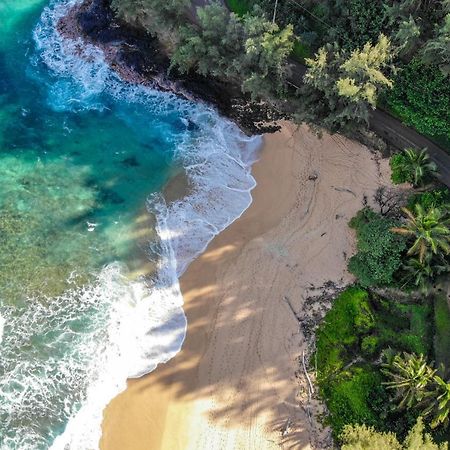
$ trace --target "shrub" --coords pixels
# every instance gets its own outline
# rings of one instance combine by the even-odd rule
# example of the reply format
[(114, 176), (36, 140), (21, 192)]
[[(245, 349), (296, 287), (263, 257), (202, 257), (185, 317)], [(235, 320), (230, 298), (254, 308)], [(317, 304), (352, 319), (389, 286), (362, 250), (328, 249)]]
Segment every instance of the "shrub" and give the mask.
[(368, 365), (362, 366), (354, 366), (348, 371), (342, 374), (337, 378), (326, 384), (323, 388), (323, 392), (330, 415), (329, 420), (333, 430), (333, 434), (337, 437), (340, 435), (345, 425), (352, 424), (359, 424), (363, 423), (375, 426), (380, 429), (385, 429), (385, 425), (382, 419), (378, 416), (377, 409), (382, 408), (382, 404), (387, 401), (387, 394), (385, 389), (382, 384), (382, 377), (380, 373), (372, 367)]
[(405, 162), (406, 158), (404, 154), (400, 153), (395, 153), (397, 154), (392, 155), (389, 162), (391, 169), (391, 181), (395, 184), (399, 184), (404, 183), (409, 181), (409, 175), (408, 171), (405, 166)]
[(393, 155), (390, 160), (390, 164), (392, 171), (391, 178), (394, 184), (405, 182), (409, 182), (415, 186), (420, 186), (437, 174), (437, 168), (435, 163), (431, 161), (426, 149), (418, 150), (411, 148), (407, 148), (402, 153)]
[(358, 348), (359, 334), (369, 332), (373, 327), (375, 322), (373, 314), (370, 306), (367, 292), (358, 288), (350, 288), (340, 294), (338, 298), (334, 301), (332, 309), (327, 314), (324, 321), (320, 326), (317, 332), (317, 350), (316, 354), (318, 367), (318, 378), (324, 379), (343, 368), (348, 357), (348, 352)]
[(350, 221), (349, 226), (355, 229), (357, 234), (357, 245), (358, 253), (350, 258), (348, 265), (348, 269), (357, 277), (360, 284), (364, 287), (390, 285), (394, 282), (394, 275), (401, 265), (401, 256), (406, 247), (405, 238), (391, 232), (391, 228), (395, 226), (397, 222), (391, 219), (381, 216), (369, 208), (364, 208)]
[(443, 187), (445, 188), (436, 189), (420, 193), (414, 194), (408, 199), (408, 209), (413, 210), (415, 209), (415, 205), (418, 204), (426, 211), (432, 208), (440, 208), (447, 204), (450, 204), (450, 189)]
[(414, 127), (418, 132), (435, 138), (450, 139), (450, 85), (449, 78), (442, 74), (437, 66), (426, 66), (417, 59), (413, 59), (410, 63), (402, 68), (394, 78), (394, 87), (386, 93), (385, 100), (389, 108), (407, 124)]
[(436, 362), (438, 364), (443, 364), (446, 370), (446, 373), (450, 373), (450, 310), (445, 297), (443, 294), (436, 296), (434, 304), (434, 314), (435, 330), (434, 347)]
[(344, 445), (340, 448), (343, 450), (403, 450), (448, 450), (448, 446), (446, 443), (440, 444), (435, 444), (430, 435), (425, 432), (422, 418), (419, 418), (414, 426), (409, 432), (402, 446), (394, 433), (380, 433), (373, 428), (366, 425), (346, 426), (340, 437)]
[(368, 2), (365, 0), (346, 0), (345, 4), (340, 0), (335, 0), (330, 2), (333, 6), (331, 17), (329, 19), (332, 25), (328, 30), (327, 41), (337, 41), (345, 48), (352, 50), (362, 47), (368, 42), (375, 43), (380, 35), (383, 31), (383, 4), (380, 0), (375, 0)]
[(379, 348), (380, 342), (379, 338), (378, 337), (374, 335), (369, 335), (371, 336), (366, 336), (362, 339), (361, 344), (361, 349), (364, 355), (365, 354), (369, 358), (374, 356), (377, 352)]

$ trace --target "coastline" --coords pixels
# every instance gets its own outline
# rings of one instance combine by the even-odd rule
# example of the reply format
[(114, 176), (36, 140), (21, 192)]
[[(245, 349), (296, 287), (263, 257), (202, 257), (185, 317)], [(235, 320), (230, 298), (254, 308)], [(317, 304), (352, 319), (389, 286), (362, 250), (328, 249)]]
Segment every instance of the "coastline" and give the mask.
[(201, 449), (253, 449), (292, 448), (327, 448), (329, 440), (327, 430), (321, 430), (314, 419), (317, 405), (305, 403), (298, 359), (306, 344), (291, 308), (299, 312), (306, 298), (331, 279), (343, 286), (353, 280), (346, 270), (346, 258), (354, 251), (354, 237), (346, 223), (371, 197), (382, 181), (387, 184), (385, 160), (380, 162), (365, 146), (340, 136), (325, 134), (320, 140), (305, 127), (296, 128), (292, 123), (284, 123), (279, 133), (265, 135), (260, 160), (253, 165), (252, 173), (258, 184), (252, 192), (253, 202), (240, 218), (213, 239), (203, 254), (193, 261), (180, 281), (188, 324), (187, 335), (181, 351), (171, 360), (140, 379), (129, 380), (127, 390), (114, 399), (104, 412), (103, 435), (99, 447), (103, 450)]

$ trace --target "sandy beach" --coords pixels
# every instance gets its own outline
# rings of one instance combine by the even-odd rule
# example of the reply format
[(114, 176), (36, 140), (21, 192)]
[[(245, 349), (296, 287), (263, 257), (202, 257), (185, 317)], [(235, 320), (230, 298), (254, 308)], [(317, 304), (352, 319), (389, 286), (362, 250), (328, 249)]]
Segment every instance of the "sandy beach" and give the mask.
[(385, 160), (380, 162), (366, 147), (340, 136), (324, 134), (321, 140), (305, 127), (284, 123), (280, 132), (265, 136), (260, 159), (254, 166), (253, 173), (258, 183), (253, 192), (253, 203), (243, 216), (213, 240), (203, 255), (193, 262), (181, 279), (188, 325), (187, 337), (180, 354), (142, 379), (128, 381), (128, 389), (111, 402), (104, 414), (101, 450), (232, 450), (303, 449), (322, 448), (315, 427), (309, 420), (299, 395), (299, 357), (305, 344), (292, 308), (299, 312), (305, 299), (330, 279), (340, 285), (352, 282), (352, 277), (346, 270), (346, 260), (353, 254), (355, 239), (346, 222), (363, 206), (365, 197), (370, 202), (377, 187), (389, 181), (381, 175), (387, 172)]

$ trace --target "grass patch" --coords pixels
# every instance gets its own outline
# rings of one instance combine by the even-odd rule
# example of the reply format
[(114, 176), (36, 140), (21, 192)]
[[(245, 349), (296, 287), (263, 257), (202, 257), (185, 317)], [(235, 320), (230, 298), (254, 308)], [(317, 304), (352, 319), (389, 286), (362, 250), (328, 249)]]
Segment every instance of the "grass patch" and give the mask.
[(435, 326), (434, 347), (435, 359), (437, 364), (443, 364), (448, 374), (450, 371), (450, 311), (444, 294), (435, 296), (434, 307), (434, 318)]

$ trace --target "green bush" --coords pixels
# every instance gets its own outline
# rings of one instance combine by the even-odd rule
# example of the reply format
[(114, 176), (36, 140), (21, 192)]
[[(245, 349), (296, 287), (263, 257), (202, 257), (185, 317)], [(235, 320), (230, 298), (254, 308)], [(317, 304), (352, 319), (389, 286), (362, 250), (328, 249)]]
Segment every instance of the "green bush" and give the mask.
[(434, 347), (436, 362), (438, 364), (443, 364), (447, 373), (450, 373), (450, 310), (445, 296), (443, 295), (437, 295), (434, 302), (434, 312), (435, 330)]
[(377, 352), (379, 349), (380, 341), (379, 337), (374, 335), (369, 335), (371, 336), (366, 336), (362, 339), (361, 344), (361, 349), (364, 355), (370, 358), (374, 356)]
[(357, 277), (360, 284), (364, 287), (390, 285), (394, 282), (394, 274), (400, 268), (402, 261), (401, 257), (406, 247), (405, 237), (391, 232), (391, 228), (397, 225), (397, 221), (381, 216), (369, 208), (364, 208), (350, 221), (349, 226), (355, 229), (357, 233), (357, 245), (358, 253), (350, 258), (348, 265), (348, 269)]
[(409, 64), (403, 67), (394, 78), (394, 88), (386, 92), (385, 101), (390, 110), (407, 124), (414, 127), (418, 132), (435, 138), (450, 139), (450, 78), (442, 74), (438, 67), (425, 65), (417, 59), (413, 59)]
[(328, 29), (327, 41), (331, 42), (335, 40), (340, 43), (342, 47), (352, 50), (363, 47), (368, 42), (376, 43), (379, 35), (383, 32), (383, 21), (384, 17), (383, 10), (383, 2), (376, 0), (371, 1), (363, 0), (346, 0), (344, 4), (341, 0), (335, 0), (329, 3), (333, 5), (331, 15), (328, 19), (331, 26)]
[(359, 341), (359, 334), (369, 332), (374, 326), (375, 321), (370, 306), (367, 292), (358, 288), (350, 288), (340, 294), (338, 298), (334, 301), (332, 309), (327, 314), (324, 321), (320, 326), (317, 332), (316, 346), (317, 350), (316, 355), (318, 367), (318, 378), (324, 379), (343, 368), (348, 358), (348, 353), (353, 349), (357, 350)]
[(394, 184), (399, 184), (411, 181), (410, 180), (410, 175), (406, 169), (405, 171), (405, 164), (406, 156), (402, 153), (397, 153), (392, 155), (389, 162), (391, 169), (391, 179)]
[(437, 189), (420, 193), (414, 194), (408, 199), (408, 203), (407, 207), (411, 210), (415, 210), (416, 203), (420, 205), (426, 211), (432, 208), (441, 208), (442, 206), (450, 203), (450, 190), (445, 187), (443, 188)]
[(382, 383), (382, 377), (380, 373), (370, 365), (354, 366), (348, 371), (324, 386), (323, 393), (330, 414), (328, 420), (333, 430), (333, 434), (337, 437), (340, 435), (345, 425), (352, 424), (363, 424), (372, 425), (379, 429), (385, 429), (385, 424), (378, 411), (383, 408), (384, 399), (387, 404), (387, 395)]

